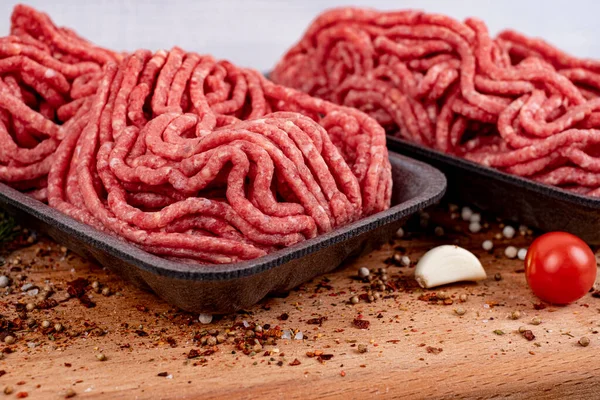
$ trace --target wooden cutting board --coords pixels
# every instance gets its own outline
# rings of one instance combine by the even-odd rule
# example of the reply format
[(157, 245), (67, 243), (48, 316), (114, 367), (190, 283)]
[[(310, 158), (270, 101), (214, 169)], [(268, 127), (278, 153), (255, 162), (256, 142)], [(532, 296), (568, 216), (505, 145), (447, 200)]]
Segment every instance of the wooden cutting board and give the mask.
[[(534, 309), (538, 301), (527, 289), (521, 261), (505, 259), (502, 252), (508, 244), (526, 248), (531, 237), (497, 240), (492, 254), (481, 251), (481, 242), (501, 231), (497, 222), (475, 235), (465, 233), (467, 222), (450, 219), (447, 210), (433, 210), (427, 233), (440, 224), (447, 232), (441, 237), (422, 232), (386, 245), (363, 258), (349, 262), (331, 274), (316, 279), (284, 297), (269, 298), (244, 313), (216, 318), (210, 325), (199, 324), (196, 315), (179, 312), (153, 295), (121, 281), (119, 277), (75, 256), (62, 257), (60, 246), (45, 239), (11, 254), (1, 272), (15, 279), (18, 274), (25, 275), (24, 281), (12, 285), (14, 293), (0, 297), (0, 314), (11, 320), (18, 316), (14, 304), (37, 301), (20, 290), (21, 284), (51, 285), (56, 293), (51, 297), (60, 303), (52, 309), (31, 311), (27, 316), (37, 321), (37, 327), (22, 329), (0, 364), (0, 390), (9, 385), (14, 391), (6, 398), (16, 398), (18, 392), (28, 393), (28, 398), (61, 399), (70, 388), (78, 398), (176, 399), (217, 398), (245, 399), (266, 398), (364, 398), (379, 397), (443, 399), (467, 398), (562, 399), (591, 399), (600, 397), (600, 333), (600, 300), (589, 295), (569, 306)], [(387, 267), (390, 280), (409, 287), (374, 302), (348, 303), (353, 294), (366, 293), (366, 284), (356, 279), (357, 268), (364, 266), (376, 270), (397, 250), (415, 260), (432, 246), (454, 242), (477, 253), (488, 273), (488, 280), (477, 284), (459, 284), (442, 288), (454, 299), (451, 306), (421, 300), (427, 292), (411, 287), (413, 268)], [(303, 340), (279, 339), (274, 346), (266, 345), (252, 357), (241, 352), (231, 343), (217, 344), (214, 354), (188, 359), (189, 350), (207, 351), (193, 337), (208, 329), (223, 330), (237, 323), (232, 339), (245, 334), (243, 323), (270, 324), (302, 333)], [(78, 278), (99, 282), (115, 293), (107, 297), (90, 291), (86, 292), (97, 306), (87, 309), (77, 298), (66, 299), (67, 282)], [(64, 325), (63, 332), (53, 333), (38, 327), (45, 320)], [(530, 342), (516, 331), (524, 324), (536, 337)], [(368, 329), (358, 329), (352, 322), (360, 315), (370, 323)], [(307, 352), (333, 356), (327, 360), (307, 356)], [(583, 335), (592, 341), (587, 348), (577, 344)], [(536, 315), (544, 322), (536, 327), (528, 322)], [(517, 320), (509, 319), (509, 313), (518, 310), (522, 316)], [(453, 310), (462, 306), (467, 312), (459, 317)], [(367, 345), (367, 353), (358, 352), (358, 344)], [(469, 295), (465, 303), (457, 301), (461, 294)], [(98, 361), (96, 354), (103, 353), (108, 360)], [(494, 278), (495, 273), (501, 273), (501, 281)]]

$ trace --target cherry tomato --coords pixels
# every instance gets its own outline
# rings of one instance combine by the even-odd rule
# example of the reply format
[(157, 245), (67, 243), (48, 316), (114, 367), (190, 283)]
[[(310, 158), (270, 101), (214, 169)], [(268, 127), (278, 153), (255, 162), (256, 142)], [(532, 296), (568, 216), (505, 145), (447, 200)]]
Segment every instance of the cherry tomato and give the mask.
[(595, 256), (587, 244), (576, 236), (563, 232), (549, 232), (536, 239), (529, 248), (525, 261), (526, 276), (528, 284), (536, 296), (547, 302), (557, 304), (568, 304), (581, 298), (593, 287), (596, 278), (597, 268)]

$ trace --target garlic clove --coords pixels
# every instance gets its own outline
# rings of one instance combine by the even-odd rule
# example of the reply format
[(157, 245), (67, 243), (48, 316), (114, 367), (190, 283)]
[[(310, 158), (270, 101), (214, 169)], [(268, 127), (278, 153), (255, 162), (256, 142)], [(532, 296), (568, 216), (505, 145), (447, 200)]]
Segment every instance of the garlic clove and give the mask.
[(421, 287), (426, 288), (430, 288), (451, 283), (463, 281), (476, 281), (488, 278), (485, 271), (479, 260), (474, 254), (463, 248), (452, 245), (441, 245), (430, 250), (422, 256), (416, 266), (415, 273), (415, 278)]

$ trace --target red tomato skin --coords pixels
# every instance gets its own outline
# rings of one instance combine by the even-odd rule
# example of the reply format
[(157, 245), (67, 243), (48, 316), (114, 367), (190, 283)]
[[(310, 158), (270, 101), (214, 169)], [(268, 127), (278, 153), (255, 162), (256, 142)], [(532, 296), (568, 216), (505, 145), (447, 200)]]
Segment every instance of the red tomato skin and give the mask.
[(586, 243), (574, 235), (564, 232), (551, 232), (538, 237), (529, 248), (525, 261), (526, 276), (528, 284), (536, 296), (547, 302), (560, 305), (569, 304), (583, 297), (594, 285), (597, 273), (597, 264), (594, 254)]

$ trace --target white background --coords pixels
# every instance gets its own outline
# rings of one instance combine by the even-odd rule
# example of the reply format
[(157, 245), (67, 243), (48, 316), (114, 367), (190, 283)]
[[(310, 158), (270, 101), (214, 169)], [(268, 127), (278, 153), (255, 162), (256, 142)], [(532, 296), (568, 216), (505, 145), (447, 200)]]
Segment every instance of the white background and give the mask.
[[(47, 12), (60, 25), (69, 26), (88, 39), (100, 45), (120, 50), (169, 48), (176, 44), (188, 50), (212, 54), (220, 58), (226, 58), (240, 65), (253, 67), (263, 71), (269, 70), (286, 49), (296, 42), (312, 19), (323, 9), (350, 4), (376, 7), (382, 9), (416, 8), (449, 15), (461, 19), (472, 15), (486, 20), (492, 34), (510, 26), (529, 35), (539, 36), (567, 51), (579, 56), (600, 58), (600, 1), (528, 0), (456, 0), (384, 1), (303, 0), (293, 1), (261, 0), (198, 1), (188, 0), (163, 1), (73, 0), (47, 1), (39, 0), (26, 0), (25, 3)], [(15, 2), (11, 0), (0, 0), (0, 34), (8, 34), (10, 13)]]

